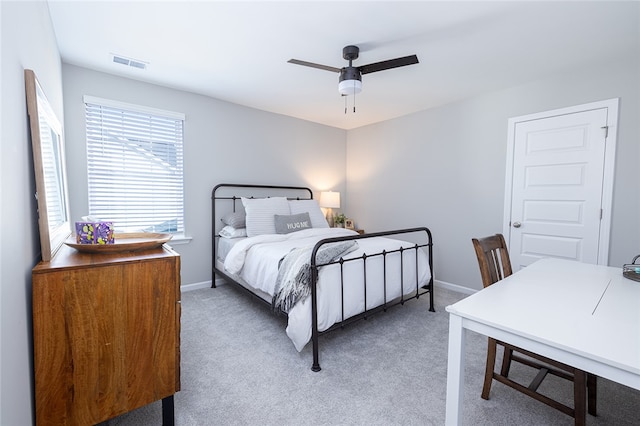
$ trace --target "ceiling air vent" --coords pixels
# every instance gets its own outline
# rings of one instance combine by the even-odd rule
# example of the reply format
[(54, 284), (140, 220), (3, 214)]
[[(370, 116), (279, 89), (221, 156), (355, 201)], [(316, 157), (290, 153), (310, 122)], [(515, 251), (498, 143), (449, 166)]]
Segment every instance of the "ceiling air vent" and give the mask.
[(113, 54), (112, 53), (113, 58), (113, 62), (116, 63), (140, 69), (146, 69), (146, 67), (148, 63), (138, 60), (136, 60)]
[(146, 64), (138, 61), (131, 60), (129, 63), (130, 66), (133, 67), (137, 68), (144, 69), (146, 68)]

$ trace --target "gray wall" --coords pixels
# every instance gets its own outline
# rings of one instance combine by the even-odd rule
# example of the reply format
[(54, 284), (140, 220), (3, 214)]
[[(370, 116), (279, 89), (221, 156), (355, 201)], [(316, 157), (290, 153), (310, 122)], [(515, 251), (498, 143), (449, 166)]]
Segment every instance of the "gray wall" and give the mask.
[(62, 123), (63, 111), (61, 65), (47, 4), (43, 2), (4, 2), (0, 3), (1, 35), (1, 78), (0, 173), (0, 186), (2, 201), (0, 207), (0, 273), (0, 321), (1, 327), (0, 350), (0, 425), (27, 425), (33, 423), (33, 372), (31, 320), (31, 270), (39, 260), (40, 250), (36, 211), (34, 173), (25, 95), (24, 68), (33, 69), (54, 110)]
[(302, 185), (317, 191), (332, 189), (345, 192), (345, 167), (346, 131), (224, 102), (212, 98), (110, 75), (63, 63), (65, 125), (71, 214), (74, 221), (88, 213), (85, 132), (83, 95), (89, 95), (186, 114), (184, 139), (185, 219), (186, 233), (193, 238), (188, 244), (172, 245), (181, 255), (183, 285), (203, 283), (211, 280), (211, 191), (214, 185), (223, 182)]
[(502, 231), (507, 139), (507, 120), (512, 117), (612, 98), (620, 97), (620, 109), (609, 260), (611, 266), (620, 266), (640, 252), (640, 128), (640, 77), (639, 54), (616, 63), (605, 62), (575, 70), (540, 81), (496, 92), (393, 120), (353, 130), (348, 133), (347, 152), (347, 209), (361, 227), (373, 231), (387, 228), (422, 225), (430, 227), (434, 235), (436, 279), (442, 282), (477, 289), (483, 287), (470, 239)]

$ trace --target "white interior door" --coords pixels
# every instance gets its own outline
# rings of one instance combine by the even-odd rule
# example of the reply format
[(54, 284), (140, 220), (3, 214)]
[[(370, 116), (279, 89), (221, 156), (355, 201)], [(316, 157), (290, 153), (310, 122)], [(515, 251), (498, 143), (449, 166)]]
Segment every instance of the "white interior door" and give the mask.
[(615, 151), (615, 129), (617, 121), (617, 100), (607, 101), (511, 119), (509, 123), (509, 140), (504, 235), (508, 242), (512, 266), (517, 270), (541, 258), (552, 257), (575, 260), (596, 264), (607, 264), (611, 198), (613, 178), (613, 155)]

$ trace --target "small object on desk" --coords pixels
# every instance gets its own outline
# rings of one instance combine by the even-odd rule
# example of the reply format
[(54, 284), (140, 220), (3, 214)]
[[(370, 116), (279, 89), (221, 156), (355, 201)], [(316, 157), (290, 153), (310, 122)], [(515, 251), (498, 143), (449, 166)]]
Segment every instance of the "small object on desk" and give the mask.
[(356, 232), (361, 235), (365, 233), (366, 232), (362, 229), (355, 229)]
[(640, 258), (640, 255), (636, 255), (633, 259), (631, 264), (627, 264), (623, 265), (623, 276), (631, 280), (640, 281), (640, 264), (636, 264), (636, 260)]

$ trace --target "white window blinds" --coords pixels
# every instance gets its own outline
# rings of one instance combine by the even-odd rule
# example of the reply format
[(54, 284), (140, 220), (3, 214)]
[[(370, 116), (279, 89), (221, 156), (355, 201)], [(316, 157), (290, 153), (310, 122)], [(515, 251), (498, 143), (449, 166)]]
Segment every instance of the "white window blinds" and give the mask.
[(183, 133), (184, 115), (145, 108), (85, 96), (89, 206), (89, 215), (107, 221), (113, 221), (116, 232), (162, 232), (178, 234), (184, 234), (183, 179)]

